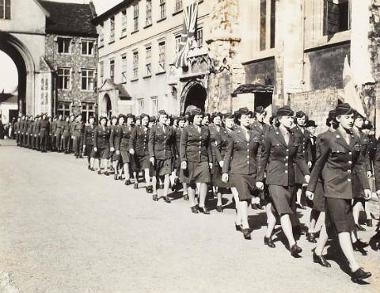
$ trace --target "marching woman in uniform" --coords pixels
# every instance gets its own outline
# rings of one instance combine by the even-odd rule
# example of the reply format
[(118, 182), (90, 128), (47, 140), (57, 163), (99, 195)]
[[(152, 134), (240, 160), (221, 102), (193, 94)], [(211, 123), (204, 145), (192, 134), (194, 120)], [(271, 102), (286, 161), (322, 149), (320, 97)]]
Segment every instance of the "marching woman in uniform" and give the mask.
[(338, 127), (335, 133), (331, 133), (322, 138), (320, 144), (320, 152), (311, 175), (310, 182), (307, 188), (307, 196), (312, 200), (317, 185), (318, 179), (321, 175), (323, 179), (325, 198), (326, 196), (326, 228), (329, 233), (321, 233), (315, 250), (313, 256), (314, 261), (326, 267), (330, 266), (323, 254), (328, 238), (327, 234), (337, 233), (340, 246), (348, 262), (351, 272), (351, 277), (352, 281), (357, 282), (370, 277), (371, 273), (364, 271), (358, 264), (355, 258), (352, 242), (351, 233), (354, 229), (355, 225), (353, 217), (352, 208), (353, 188), (355, 184), (360, 184), (367, 199), (371, 196), (368, 180), (364, 166), (364, 162), (359, 160), (361, 151), (360, 138), (351, 133), (354, 121), (353, 117), (354, 111), (349, 104), (345, 103), (337, 106), (335, 111)]
[(237, 213), (235, 223), (236, 230), (242, 231), (245, 239), (249, 240), (251, 239), (250, 230), (248, 222), (248, 206), (250, 203), (252, 198), (252, 194), (256, 187), (257, 161), (256, 162), (259, 145), (259, 137), (258, 133), (254, 132), (250, 129), (250, 120), (253, 114), (246, 108), (241, 108), (238, 112), (236, 117), (239, 125), (231, 134), (225, 154), (222, 172), (223, 170), (223, 181), (225, 182), (229, 181), (230, 183), (232, 193), (235, 199)]
[(125, 120), (125, 116), (122, 114), (120, 114), (117, 121), (117, 125), (111, 126), (110, 141), (110, 149), (112, 153), (111, 161), (112, 167), (114, 171), (114, 180), (118, 180), (120, 178), (121, 180), (121, 174), (119, 177), (119, 170), (120, 154), (120, 150), (118, 150), (116, 146), (118, 141), (120, 141), (121, 130)]
[(134, 186), (135, 189), (138, 189), (138, 173), (143, 170), (146, 184), (146, 191), (150, 194), (153, 190), (151, 179), (151, 168), (149, 152), (149, 130), (148, 126), (150, 118), (148, 114), (142, 114), (140, 117), (140, 125), (134, 127), (131, 135), (129, 147), (130, 147), (130, 153), (131, 157), (134, 157), (135, 163), (133, 167), (134, 168), (133, 172), (135, 181)]
[[(186, 183), (188, 187), (188, 194), (191, 206), (191, 212), (196, 213), (201, 212), (205, 214), (210, 214), (205, 204), (208, 188), (208, 184), (210, 181), (210, 168), (212, 168), (212, 156), (210, 140), (210, 133), (208, 127), (202, 125), (203, 114), (200, 109), (194, 109), (191, 114), (190, 121), (192, 120), (192, 124), (184, 128), (182, 134), (180, 144), (181, 170), (181, 178), (182, 182)], [(195, 196), (195, 190), (198, 184), (199, 198), (198, 205)]]
[[(306, 183), (309, 181), (309, 170), (303, 156), (302, 141), (298, 141), (296, 135), (291, 132), (294, 112), (287, 105), (277, 110), (278, 128), (274, 128), (269, 131), (264, 140), (263, 150), (260, 157), (256, 186), (263, 191), (264, 187), (264, 174), (266, 171), (266, 184), (268, 185), (269, 193), (272, 204), (280, 218), (282, 229), (288, 241), (290, 253), (294, 257), (298, 257), (302, 250), (297, 244), (294, 237), (291, 219), (290, 217), (295, 215), (292, 207), (294, 200), (295, 174), (295, 163), (297, 165), (304, 176)], [(268, 221), (268, 228), (264, 239), (264, 243), (269, 246), (273, 246), (272, 235), (273, 230), (276, 223), (276, 219), (273, 215)]]
[(226, 150), (228, 143), (228, 137), (226, 131), (222, 125), (222, 120), (223, 116), (222, 113), (214, 113), (211, 118), (212, 123), (209, 127), (210, 135), (210, 139), (212, 154), (213, 168), (211, 169), (212, 177), (212, 184), (214, 192), (217, 197), (217, 204), (216, 208), (217, 212), (223, 212), (222, 195), (222, 191), (229, 187), (228, 183), (222, 181), (222, 169), (224, 162), (224, 158)]
[(96, 153), (93, 148), (94, 148), (95, 128), (96, 130), (95, 123), (95, 118), (91, 116), (92, 117), (89, 117), (88, 125), (85, 126), (84, 131), (84, 135), (83, 152), (85, 156), (87, 156), (88, 165), (88, 169), (92, 171), (95, 171), (94, 167), (94, 163), (96, 155)]
[(124, 169), (125, 178), (125, 180), (124, 184), (126, 185), (130, 185), (131, 183), (130, 168), (131, 170), (132, 159), (130, 153), (129, 154), (130, 147), (129, 145), (135, 119), (135, 118), (132, 114), (128, 114), (126, 117), (126, 123), (121, 125), (120, 132), (119, 136), (117, 136), (116, 145), (116, 151), (119, 151), (121, 158), (121, 159), (123, 166), (123, 170), (120, 170), (119, 176), (121, 173)]
[(107, 118), (104, 116), (100, 118), (100, 125), (97, 126), (95, 130), (94, 137), (94, 150), (97, 154), (100, 163), (99, 164), (99, 169), (98, 174), (101, 175), (103, 174), (107, 176), (109, 175), (107, 167), (107, 162), (109, 155), (109, 141), (110, 131), (108, 127), (106, 126), (107, 122)]

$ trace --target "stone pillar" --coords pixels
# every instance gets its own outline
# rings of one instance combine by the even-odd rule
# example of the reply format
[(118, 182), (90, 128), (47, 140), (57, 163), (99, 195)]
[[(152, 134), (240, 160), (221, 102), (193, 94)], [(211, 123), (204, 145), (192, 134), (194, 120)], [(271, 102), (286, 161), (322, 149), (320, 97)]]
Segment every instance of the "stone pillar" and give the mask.
[(209, 76), (208, 99), (207, 111), (211, 112), (216, 111), (232, 111), (232, 100), (231, 93), (245, 80), (244, 70), (239, 57), (239, 44), (241, 40), (239, 33), (239, 0), (212, 0), (213, 4), (209, 18), (209, 33), (206, 41), (208, 45), (209, 55), (212, 60), (213, 66), (212, 72)]

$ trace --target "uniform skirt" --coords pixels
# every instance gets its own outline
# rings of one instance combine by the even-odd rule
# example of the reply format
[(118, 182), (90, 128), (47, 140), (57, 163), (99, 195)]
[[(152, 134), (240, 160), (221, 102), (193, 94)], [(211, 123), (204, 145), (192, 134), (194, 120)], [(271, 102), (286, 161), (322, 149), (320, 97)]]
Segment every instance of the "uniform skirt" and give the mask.
[(210, 177), (210, 171), (208, 162), (187, 162), (187, 169), (185, 170), (181, 170), (181, 174), (180, 178), (183, 183), (191, 184), (200, 183), (209, 183), (211, 178)]
[(171, 174), (172, 170), (172, 159), (170, 158), (171, 159), (160, 160), (156, 159), (154, 170), (154, 172), (156, 177), (159, 177)]
[(352, 207), (350, 199), (326, 198), (326, 227), (329, 234), (334, 233), (350, 232), (354, 230), (355, 225), (353, 215)]
[(270, 197), (275, 209), (280, 216), (284, 215), (285, 214), (293, 214), (293, 211), (291, 207), (293, 202), (294, 192), (294, 187), (292, 186), (284, 187), (286, 186), (273, 185), (269, 185), (269, 191)]
[(233, 173), (229, 174), (229, 178), (230, 186), (236, 188), (238, 195), (240, 201), (250, 201), (252, 198), (252, 194), (255, 192), (256, 188), (256, 178), (255, 174), (250, 174), (246, 175), (240, 174), (231, 174)]

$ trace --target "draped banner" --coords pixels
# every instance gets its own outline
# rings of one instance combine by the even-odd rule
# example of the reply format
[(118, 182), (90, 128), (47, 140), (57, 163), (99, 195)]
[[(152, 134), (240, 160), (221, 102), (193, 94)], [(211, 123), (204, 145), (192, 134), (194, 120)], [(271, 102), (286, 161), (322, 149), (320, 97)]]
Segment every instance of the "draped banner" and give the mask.
[(184, 29), (181, 35), (181, 41), (178, 54), (175, 61), (175, 65), (177, 68), (181, 67), (188, 66), (187, 59), (188, 53), (191, 47), (192, 42), (195, 38), (195, 34), (198, 14), (198, 0), (188, 5), (184, 10)]

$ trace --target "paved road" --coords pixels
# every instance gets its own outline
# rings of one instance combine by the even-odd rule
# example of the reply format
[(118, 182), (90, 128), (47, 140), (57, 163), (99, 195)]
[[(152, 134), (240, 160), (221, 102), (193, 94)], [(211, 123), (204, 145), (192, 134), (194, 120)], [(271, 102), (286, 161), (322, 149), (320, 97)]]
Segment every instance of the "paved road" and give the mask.
[[(234, 231), (234, 210), (226, 210), (222, 215), (215, 212), (208, 216), (191, 214), (187, 203), (180, 198), (169, 205), (160, 200), (157, 204), (142, 190), (136, 191), (108, 177), (98, 175), (88, 171), (84, 160), (76, 160), (73, 156), (51, 153), (43, 154), (30, 150), (18, 148), (8, 142), (0, 141), (0, 253), (0, 292), (21, 292), (76, 293), (99, 292), (103, 293), (124, 292), (261, 292), (380, 292), (380, 253), (370, 249), (367, 258), (357, 254), (360, 263), (374, 273), (369, 285), (359, 285), (351, 283), (349, 276), (341, 270), (337, 262), (332, 262), (332, 268), (326, 269), (311, 262), (312, 246), (302, 237), (299, 243), (304, 249), (303, 258), (293, 259), (280, 241), (275, 249), (264, 247), (262, 243), (265, 228), (260, 228), (265, 221), (264, 214), (252, 213), (250, 220), (254, 229), (252, 242), (243, 240), (242, 235)], [(362, 238), (368, 242), (374, 230), (362, 234)]]

